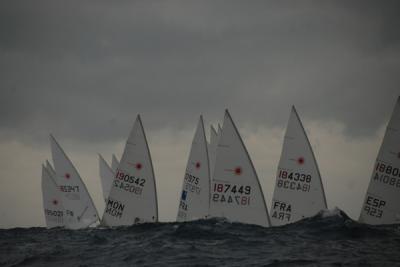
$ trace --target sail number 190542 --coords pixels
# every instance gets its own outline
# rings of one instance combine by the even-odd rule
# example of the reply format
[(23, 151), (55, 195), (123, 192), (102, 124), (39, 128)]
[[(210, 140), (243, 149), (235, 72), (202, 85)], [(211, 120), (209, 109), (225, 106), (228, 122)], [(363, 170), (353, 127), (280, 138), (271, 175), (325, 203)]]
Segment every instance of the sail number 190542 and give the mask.
[(116, 187), (135, 194), (141, 195), (144, 186), (146, 181), (145, 179), (126, 174), (122, 171), (118, 171), (114, 180), (114, 187)]

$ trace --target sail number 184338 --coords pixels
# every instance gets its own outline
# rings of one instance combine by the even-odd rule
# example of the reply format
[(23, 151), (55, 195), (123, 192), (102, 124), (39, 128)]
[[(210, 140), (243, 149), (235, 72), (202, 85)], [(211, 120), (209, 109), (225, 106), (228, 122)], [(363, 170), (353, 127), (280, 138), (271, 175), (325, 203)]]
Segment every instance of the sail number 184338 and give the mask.
[(278, 175), (277, 186), (277, 187), (292, 190), (299, 190), (304, 192), (308, 192), (310, 189), (310, 184), (313, 176), (302, 173), (296, 172), (289, 172), (285, 170), (280, 170)]

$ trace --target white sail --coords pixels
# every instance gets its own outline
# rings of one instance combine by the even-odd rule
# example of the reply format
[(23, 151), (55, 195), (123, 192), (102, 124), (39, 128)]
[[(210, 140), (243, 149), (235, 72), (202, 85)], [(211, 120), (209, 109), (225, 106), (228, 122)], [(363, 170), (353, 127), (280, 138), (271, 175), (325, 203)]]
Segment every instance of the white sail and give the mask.
[(213, 174), (215, 164), (216, 152), (217, 147), (218, 143), (218, 135), (216, 131), (212, 125), (211, 124), (210, 131), (210, 142), (208, 146), (209, 159), (210, 165), (210, 174)]
[(221, 137), (222, 129), (219, 123), (218, 124), (217, 135), (219, 139), (220, 135)]
[(183, 183), (182, 190), (178, 212), (177, 221), (188, 221), (198, 219), (203, 219), (208, 217), (209, 211), (210, 174), (208, 152), (207, 145), (207, 141), (205, 136), (204, 125), (202, 116), (200, 116), (196, 131), (193, 139), (188, 161), (187, 164)]
[(231, 221), (268, 226), (270, 225), (268, 213), (263, 193), (255, 170), (246, 148), (234, 124), (228, 111), (226, 110), (221, 134), (217, 148), (217, 153), (214, 171), (211, 184), (210, 215), (216, 217), (224, 217)]
[(114, 173), (116, 173), (117, 167), (118, 169), (119, 162), (114, 154), (112, 156), (111, 168)]
[(313, 216), (323, 209), (327, 209), (326, 199), (320, 174), (312, 149), (299, 117), (293, 105), (291, 112), (285, 135), (281, 156), (278, 167), (275, 188), (272, 200), (271, 215), (271, 222), (273, 226), (281, 225), (294, 222), (306, 217)]
[(109, 195), (114, 178), (115, 174), (107, 163), (101, 155), (99, 153), (99, 173), (102, 187), (103, 197), (106, 203)]
[(113, 226), (130, 225), (145, 222), (157, 222), (158, 218), (158, 212), (156, 188), (154, 173), (150, 153), (141, 120), (139, 115), (138, 115), (127, 141), (124, 152), (117, 170), (106, 206), (102, 222), (104, 225)]
[(42, 164), (42, 182), (41, 180), (43, 202), (43, 206), (45, 218), (47, 228), (60, 227), (64, 226), (63, 218), (64, 210), (61, 199), (61, 194), (56, 183), (51, 174), (49, 170)]
[(64, 215), (64, 223), (67, 228), (72, 229), (78, 229), (85, 228), (95, 223), (99, 219), (97, 211), (85, 185), (74, 166), (55, 139), (51, 134), (50, 136), (51, 148), (54, 166), (57, 176), (57, 180), (59, 188), (62, 194), (62, 202), (65, 210)]
[(361, 222), (369, 224), (396, 224), (400, 223), (400, 98), (398, 98), (393, 112), (385, 133), (374, 167), (372, 175), (362, 208), (359, 220)]
[(57, 183), (56, 178), (56, 173), (54, 169), (51, 164), (50, 164), (48, 160), (46, 160), (46, 168), (49, 172), (51, 175), (54, 181), (55, 180)]

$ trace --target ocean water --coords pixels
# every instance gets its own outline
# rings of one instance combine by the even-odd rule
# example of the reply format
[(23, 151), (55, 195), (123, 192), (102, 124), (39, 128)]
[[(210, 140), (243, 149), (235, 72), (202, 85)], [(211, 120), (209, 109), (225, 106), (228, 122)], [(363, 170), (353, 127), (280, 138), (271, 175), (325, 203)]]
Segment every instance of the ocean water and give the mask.
[(94, 228), (76, 231), (61, 229), (29, 228), (0, 229), (0, 266), (400, 266), (400, 225), (380, 226), (370, 226), (358, 223), (350, 219), (343, 211), (336, 211), (322, 212), (315, 216), (290, 225), (267, 228), (237, 223), (231, 223), (221, 219), (202, 220), (186, 223), (167, 223), (147, 224), (109, 229), (105, 228)]

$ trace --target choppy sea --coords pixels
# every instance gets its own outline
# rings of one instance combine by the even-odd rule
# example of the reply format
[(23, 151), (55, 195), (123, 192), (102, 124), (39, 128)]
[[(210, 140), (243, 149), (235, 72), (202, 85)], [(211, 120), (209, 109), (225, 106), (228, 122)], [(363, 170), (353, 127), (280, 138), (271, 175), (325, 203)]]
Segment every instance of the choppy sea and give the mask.
[(230, 222), (220, 219), (201, 220), (187, 223), (167, 223), (145, 224), (128, 227), (111, 228), (93, 228), (82, 230), (48, 229), (44, 228), (17, 228), (0, 230), (0, 266), (400, 266), (400, 225), (374, 226), (362, 224), (352, 220), (341, 210), (322, 212), (315, 216), (286, 226), (265, 228), (257, 226)]

